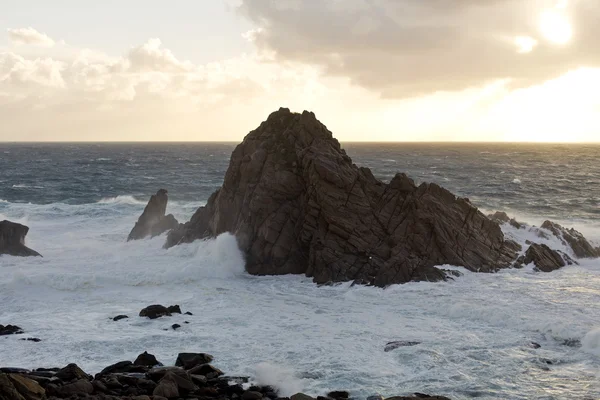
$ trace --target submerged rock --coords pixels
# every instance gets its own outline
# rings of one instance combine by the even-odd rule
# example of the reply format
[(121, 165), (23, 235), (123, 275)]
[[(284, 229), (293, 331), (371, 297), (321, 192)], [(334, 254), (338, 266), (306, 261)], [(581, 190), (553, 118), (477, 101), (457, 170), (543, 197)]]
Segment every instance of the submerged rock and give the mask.
[(15, 256), (20, 256), (24, 257), (29, 256), (42, 256), (39, 253), (25, 246), (25, 238), (30, 228), (24, 225), (5, 220), (0, 222), (0, 255), (5, 254)]
[(384, 347), (384, 352), (389, 352), (398, 348), (403, 347), (408, 347), (415, 346), (421, 344), (421, 342), (413, 341), (394, 341), (386, 344), (385, 349)]
[(151, 197), (143, 212), (128, 237), (128, 241), (142, 239), (149, 236), (153, 237), (176, 228), (179, 224), (172, 214), (165, 215), (168, 201), (168, 192), (164, 189), (160, 189), (156, 194)]
[(550, 272), (568, 265), (578, 264), (566, 254), (562, 252), (550, 249), (547, 245), (534, 243), (529, 247), (524, 256), (522, 256), (516, 261), (516, 265), (519, 266), (527, 265), (531, 263), (534, 263), (537, 269), (543, 272)]
[(141, 310), (139, 314), (140, 317), (147, 317), (151, 319), (155, 319), (159, 318), (163, 316), (170, 316), (172, 315), (168, 308), (164, 306), (160, 305), (151, 305)]
[(205, 206), (199, 208), (190, 221), (170, 232), (165, 247), (231, 232), (237, 237), (238, 243), (246, 258), (246, 268), (249, 273), (260, 275), (305, 274), (318, 283), (352, 281), (383, 287), (392, 284), (413, 281), (435, 281), (445, 279), (445, 273), (434, 266), (447, 264), (465, 267), (471, 271), (491, 272), (510, 266), (516, 257), (517, 243), (506, 241), (498, 224), (490, 220), (465, 199), (459, 198), (436, 184), (417, 185), (404, 174), (397, 174), (389, 184), (377, 180), (369, 169), (356, 167), (325, 126), (310, 112), (297, 114), (283, 108), (273, 114), (255, 130), (249, 133), (233, 152), (223, 186), (212, 195)]

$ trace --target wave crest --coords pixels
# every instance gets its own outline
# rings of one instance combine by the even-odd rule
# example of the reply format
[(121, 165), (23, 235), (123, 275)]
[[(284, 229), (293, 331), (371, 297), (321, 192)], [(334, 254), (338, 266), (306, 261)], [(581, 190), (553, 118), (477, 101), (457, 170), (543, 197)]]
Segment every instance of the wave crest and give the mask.
[(135, 205), (146, 204), (145, 202), (137, 199), (134, 196), (130, 195), (118, 195), (120, 196), (104, 198), (97, 202), (97, 204), (120, 204)]

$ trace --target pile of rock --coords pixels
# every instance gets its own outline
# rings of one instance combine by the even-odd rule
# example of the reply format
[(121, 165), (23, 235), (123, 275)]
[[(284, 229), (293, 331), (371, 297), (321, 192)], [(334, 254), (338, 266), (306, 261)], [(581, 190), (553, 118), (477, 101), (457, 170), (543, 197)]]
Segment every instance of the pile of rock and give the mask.
[[(203, 353), (179, 353), (174, 366), (165, 367), (151, 354), (144, 352), (138, 356), (134, 362), (124, 361), (109, 366), (93, 377), (85, 372), (75, 364), (70, 364), (63, 368), (42, 368), (31, 370), (12, 368), (0, 368), (0, 400), (45, 400), (68, 399), (111, 400), (160, 400), (183, 399), (249, 400), (317, 400), (310, 396), (300, 393), (288, 398), (280, 397), (277, 389), (270, 386), (250, 386), (248, 378), (224, 376), (224, 373), (210, 364), (214, 360), (211, 355)], [(319, 396), (318, 400), (349, 400), (349, 392), (337, 391), (324, 396)], [(428, 398), (432, 400), (450, 400), (445, 397), (438, 397), (416, 394), (411, 397), (392, 397), (387, 400), (399, 400), (421, 398)]]

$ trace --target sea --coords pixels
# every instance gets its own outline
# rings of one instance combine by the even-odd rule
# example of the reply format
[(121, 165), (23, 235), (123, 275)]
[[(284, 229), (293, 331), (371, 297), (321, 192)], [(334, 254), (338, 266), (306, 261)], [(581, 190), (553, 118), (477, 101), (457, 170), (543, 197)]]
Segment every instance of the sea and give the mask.
[[(162, 249), (165, 237), (129, 242), (125, 240), (151, 195), (161, 188), (169, 190), (168, 212), (185, 222), (221, 184), (235, 143), (1, 143), (0, 148), (0, 220), (7, 219), (30, 226), (26, 244), (42, 254), (43, 258), (0, 257), (0, 323), (22, 326), (26, 334), (0, 337), (0, 367), (61, 367), (73, 361), (92, 375), (111, 363), (133, 359), (144, 350), (156, 355), (159, 361), (173, 365), (178, 352), (206, 352), (215, 356), (214, 365), (233, 376), (249, 376), (258, 383), (275, 385), (283, 396), (301, 392), (316, 396), (332, 390), (348, 390), (355, 400), (378, 394), (386, 397), (417, 392), (442, 395), (455, 399), (600, 399), (600, 260), (585, 260), (551, 273), (536, 272), (532, 266), (491, 274), (473, 273), (452, 265), (463, 274), (450, 282), (398, 284), (385, 289), (350, 285), (318, 286), (304, 276), (251, 276), (244, 271), (244, 259), (233, 236), (225, 233), (215, 239)], [(405, 172), (418, 183), (434, 182), (469, 200), (487, 214), (500, 209), (522, 222), (539, 226), (546, 218), (575, 229), (600, 246), (600, 145), (342, 143), (357, 165), (370, 167), (376, 177), (387, 182), (398, 172)], [(150, 304), (179, 305), (191, 314), (153, 320), (138, 317), (139, 310)], [(524, 243), (533, 233), (503, 225), (506, 236)], [(405, 340), (420, 343), (384, 352), (386, 343)], [(116, 322), (110, 318), (123, 313), (130, 317)], [(39, 343), (20, 340), (26, 336), (42, 339)], [(557, 240), (552, 246), (567, 251)]]

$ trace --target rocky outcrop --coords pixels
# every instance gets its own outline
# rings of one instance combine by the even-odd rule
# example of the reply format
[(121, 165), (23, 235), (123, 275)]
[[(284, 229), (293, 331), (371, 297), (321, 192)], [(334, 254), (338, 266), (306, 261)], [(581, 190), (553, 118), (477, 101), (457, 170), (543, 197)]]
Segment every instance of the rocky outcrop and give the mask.
[(0, 255), (5, 254), (15, 256), (41, 256), (39, 253), (25, 246), (25, 238), (30, 228), (24, 225), (5, 220), (0, 222)]
[(153, 237), (176, 228), (179, 224), (172, 214), (165, 215), (168, 201), (168, 192), (164, 189), (160, 189), (156, 194), (151, 197), (143, 212), (128, 237), (128, 241), (142, 239), (148, 237)]
[[(208, 364), (199, 365), (189, 368), (176, 366), (160, 367), (153, 366), (146, 362), (136, 365), (128, 361), (123, 361), (106, 368), (94, 377), (84, 372), (74, 363), (62, 369), (54, 368), (42, 368), (33, 370), (10, 368), (0, 368), (0, 400), (48, 400), (71, 399), (106, 400), (152, 400), (177, 399), (186, 400), (209, 399), (232, 400), (345, 400), (354, 397), (347, 391), (328, 392), (327, 397), (313, 397), (302, 393), (298, 393), (289, 397), (282, 397), (277, 387), (248, 384), (250, 378), (242, 377), (223, 376), (222, 372)], [(391, 397), (384, 399), (381, 395), (373, 398), (377, 400), (394, 400), (423, 398), (449, 400), (448, 398), (415, 393), (412, 397)], [(146, 352), (137, 357), (146, 359), (150, 355)], [(204, 353), (196, 353), (205, 357)]]
[(542, 224), (541, 228), (548, 230), (566, 246), (571, 248), (576, 257), (581, 258), (595, 258), (600, 257), (600, 248), (592, 246), (582, 234), (576, 230), (572, 228), (571, 229), (565, 228), (558, 224), (547, 220)]
[(562, 252), (554, 250), (544, 244), (533, 243), (528, 249), (525, 254), (516, 261), (516, 266), (522, 266), (534, 263), (537, 269), (543, 272), (550, 272), (568, 265), (578, 264), (566, 254)]
[(536, 240), (527, 239), (526, 244), (530, 245), (525, 254), (520, 257), (515, 263), (516, 268), (533, 262), (540, 271), (549, 272), (567, 265), (579, 264), (570, 257), (578, 259), (585, 258), (596, 258), (600, 257), (600, 247), (595, 247), (579, 232), (572, 228), (566, 228), (554, 222), (547, 220), (543, 223), (541, 227), (531, 226), (525, 223), (521, 223), (510, 217), (505, 212), (497, 212), (487, 217), (500, 224), (508, 224), (520, 230), (525, 230), (535, 235), (541, 241), (547, 241), (548, 244), (557, 244), (553, 237), (558, 239), (568, 253), (550, 248), (547, 244), (535, 243)]
[(473, 271), (490, 272), (510, 266), (516, 257), (517, 243), (506, 241), (498, 224), (490, 220), (465, 199), (459, 198), (436, 184), (417, 185), (404, 174), (397, 174), (388, 185), (376, 179), (369, 169), (357, 167), (325, 126), (310, 111), (299, 114), (281, 108), (247, 136), (234, 151), (222, 186), (193, 216), (190, 221), (169, 234), (166, 247), (199, 239), (214, 237), (225, 232), (233, 233), (246, 257), (246, 270), (253, 274), (305, 274), (318, 283), (350, 281), (380, 286), (411, 281), (445, 279), (445, 274), (436, 265), (450, 264), (465, 267)]

